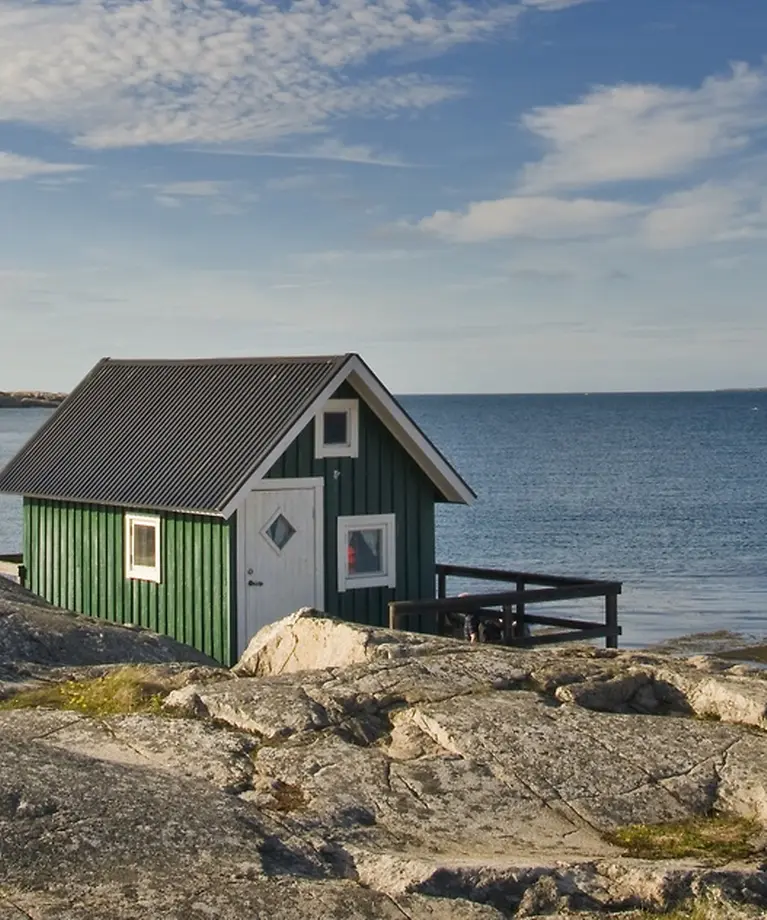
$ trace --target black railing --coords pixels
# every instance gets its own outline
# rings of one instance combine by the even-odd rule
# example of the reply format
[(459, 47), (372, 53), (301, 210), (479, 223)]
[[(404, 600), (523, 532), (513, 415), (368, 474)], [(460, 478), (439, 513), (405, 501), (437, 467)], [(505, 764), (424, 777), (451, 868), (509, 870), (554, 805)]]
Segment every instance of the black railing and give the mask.
[[(621, 582), (466, 566), (437, 564), (437, 599), (397, 601), (389, 603), (389, 626), (394, 629), (401, 628), (411, 615), (435, 614), (438, 634), (447, 634), (449, 614), (475, 614), (480, 621), (492, 619), (501, 621), (501, 639), (504, 644), (525, 647), (568, 641), (604, 638), (607, 648), (617, 648), (621, 630), (618, 624), (617, 597), (623, 591)], [(527, 605), (585, 598), (604, 598), (604, 623), (530, 613)], [(513, 583), (516, 590), (447, 597), (447, 577), (469, 578), (474, 580)], [(566, 631), (533, 634), (528, 630), (531, 625), (558, 627)]]

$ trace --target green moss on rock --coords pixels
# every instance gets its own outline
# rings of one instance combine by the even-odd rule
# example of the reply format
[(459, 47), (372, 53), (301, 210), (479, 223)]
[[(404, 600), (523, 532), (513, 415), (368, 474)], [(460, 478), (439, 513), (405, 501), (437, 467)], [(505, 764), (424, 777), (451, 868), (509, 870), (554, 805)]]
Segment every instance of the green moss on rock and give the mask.
[(755, 841), (761, 829), (756, 822), (742, 817), (725, 815), (713, 815), (688, 820), (654, 825), (637, 824), (618, 829), (605, 835), (608, 841), (625, 849), (630, 856), (645, 859), (701, 858), (724, 862), (749, 858), (759, 851)]
[(0, 703), (0, 710), (14, 710), (32, 708), (49, 708), (74, 711), (89, 716), (97, 717), (133, 713), (143, 713), (158, 714), (162, 712), (162, 702), (173, 687), (159, 679), (150, 669), (139, 666), (124, 666), (100, 677), (81, 680), (72, 680), (22, 692)]

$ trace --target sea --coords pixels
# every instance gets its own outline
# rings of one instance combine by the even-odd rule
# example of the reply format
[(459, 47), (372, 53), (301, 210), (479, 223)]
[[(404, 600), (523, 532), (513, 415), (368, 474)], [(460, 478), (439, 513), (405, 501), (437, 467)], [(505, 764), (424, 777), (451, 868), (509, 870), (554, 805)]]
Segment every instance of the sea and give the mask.
[[(611, 579), (624, 584), (619, 606), (623, 647), (640, 647), (691, 634), (725, 631), (759, 639), (767, 637), (767, 391), (692, 393), (525, 395), (464, 395), (399, 397), (409, 413), (458, 469), (478, 496), (472, 506), (439, 505), (437, 513), (437, 557), (440, 562), (551, 574)], [(0, 409), (0, 467), (4, 464), (50, 415), (50, 409)], [(0, 496), (0, 553), (21, 551), (21, 503), (14, 497)], [(601, 612), (597, 599), (546, 606), (545, 612), (597, 619)], [(451, 578), (448, 592), (501, 590), (503, 585)]]

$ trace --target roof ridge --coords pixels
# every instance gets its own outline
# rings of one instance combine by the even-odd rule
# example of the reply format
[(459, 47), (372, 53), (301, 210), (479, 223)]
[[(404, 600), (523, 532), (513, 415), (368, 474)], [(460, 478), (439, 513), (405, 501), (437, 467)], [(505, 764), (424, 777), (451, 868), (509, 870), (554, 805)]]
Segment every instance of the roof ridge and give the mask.
[(209, 514), (231, 513), (231, 503), (255, 476), (263, 476), (305, 429), (322, 404), (346, 379), (448, 500), (464, 500), (472, 491), (356, 353), (333, 356), (280, 356), (188, 359), (102, 359), (0, 473), (0, 491), (65, 501)]
[(281, 363), (328, 363), (345, 361), (356, 354), (351, 352), (346, 353), (301, 355), (231, 356), (208, 356), (177, 358), (122, 358), (104, 357), (97, 364), (108, 363), (112, 365), (137, 366), (165, 365), (170, 366), (197, 365), (215, 364), (220, 365), (232, 364)]

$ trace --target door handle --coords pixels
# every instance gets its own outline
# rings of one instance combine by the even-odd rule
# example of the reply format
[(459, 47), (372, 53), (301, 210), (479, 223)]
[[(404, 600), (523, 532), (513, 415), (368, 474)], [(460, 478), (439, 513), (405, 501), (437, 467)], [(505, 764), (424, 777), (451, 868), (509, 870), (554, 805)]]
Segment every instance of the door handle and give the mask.
[(263, 582), (261, 581), (248, 580), (248, 586), (263, 586)]

